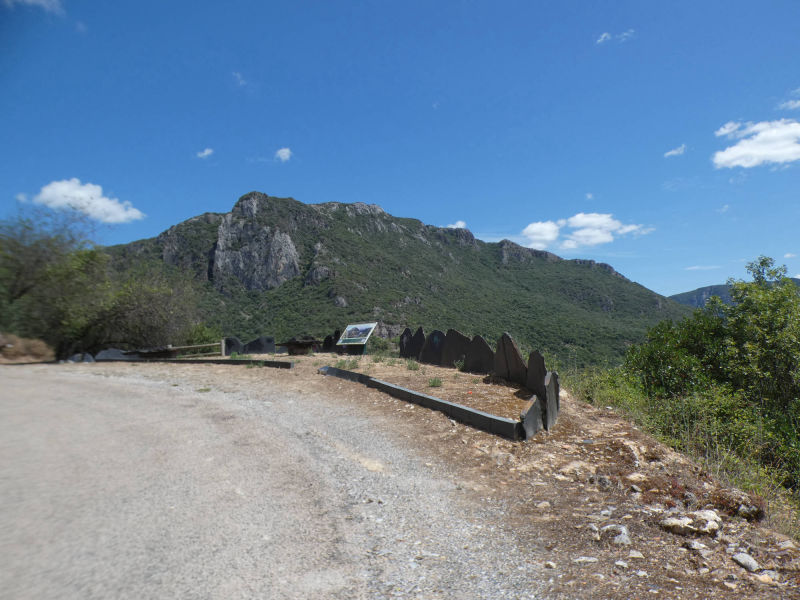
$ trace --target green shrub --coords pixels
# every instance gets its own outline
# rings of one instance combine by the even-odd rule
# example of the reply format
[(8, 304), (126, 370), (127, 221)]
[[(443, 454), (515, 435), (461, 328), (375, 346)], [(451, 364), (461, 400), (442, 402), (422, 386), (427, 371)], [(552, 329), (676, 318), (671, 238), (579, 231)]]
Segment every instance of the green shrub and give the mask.
[(412, 371), (416, 371), (420, 369), (420, 364), (416, 361), (412, 359), (407, 359), (406, 364), (407, 369)]
[(443, 384), (441, 379), (437, 377), (429, 379), (428, 383), (429, 387), (442, 387)]

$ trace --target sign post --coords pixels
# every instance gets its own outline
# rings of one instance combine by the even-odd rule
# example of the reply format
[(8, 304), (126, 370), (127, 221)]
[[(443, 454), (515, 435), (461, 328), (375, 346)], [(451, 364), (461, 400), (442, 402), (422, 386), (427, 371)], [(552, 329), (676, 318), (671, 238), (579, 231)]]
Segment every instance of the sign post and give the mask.
[(342, 346), (350, 355), (359, 354), (365, 354), (367, 341), (377, 325), (377, 322), (370, 323), (350, 324), (344, 329), (344, 333), (336, 343), (337, 346)]

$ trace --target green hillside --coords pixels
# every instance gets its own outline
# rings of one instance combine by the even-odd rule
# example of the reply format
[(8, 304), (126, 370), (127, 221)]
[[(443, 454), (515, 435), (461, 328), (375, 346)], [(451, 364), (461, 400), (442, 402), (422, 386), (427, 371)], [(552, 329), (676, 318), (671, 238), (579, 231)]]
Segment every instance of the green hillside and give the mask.
[(169, 229), (156, 238), (110, 248), (116, 270), (125, 270), (144, 262), (172, 265), (203, 283), (202, 309), (209, 323), (219, 325), (226, 334), (248, 339), (264, 333), (283, 338), (302, 333), (322, 336), (350, 322), (377, 320), (384, 324), (383, 332), (395, 335), (404, 327), (455, 328), (469, 335), (480, 334), (492, 341), (506, 330), (525, 348), (538, 348), (574, 366), (619, 361), (628, 345), (643, 340), (646, 329), (664, 318), (681, 318), (690, 310), (622, 277), (607, 265), (581, 260), (564, 260), (552, 254), (521, 247), (511, 242), (487, 243), (475, 239), (469, 231), (428, 226), (416, 220), (392, 217), (375, 205), (334, 203), (307, 205), (291, 199), (270, 197), (254, 192), (240, 198), (230, 214), (203, 214)]

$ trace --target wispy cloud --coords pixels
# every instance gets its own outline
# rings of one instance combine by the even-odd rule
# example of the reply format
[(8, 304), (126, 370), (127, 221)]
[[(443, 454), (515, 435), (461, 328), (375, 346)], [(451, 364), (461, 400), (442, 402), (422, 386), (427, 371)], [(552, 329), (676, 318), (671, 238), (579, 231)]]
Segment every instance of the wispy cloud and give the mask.
[(290, 148), (284, 147), (277, 150), (274, 155), (275, 159), (285, 163), (290, 160), (293, 154)]
[(685, 270), (690, 271), (699, 271), (714, 270), (722, 268), (717, 265), (695, 265), (693, 266), (685, 267)]
[(730, 206), (729, 204), (726, 204), (722, 206), (719, 208), (715, 211), (721, 214), (725, 213), (729, 210)]
[(625, 224), (614, 218), (612, 214), (594, 213), (579, 213), (567, 219), (534, 222), (529, 224), (522, 232), (528, 246), (537, 249), (544, 249), (554, 244), (560, 239), (559, 248), (566, 250), (570, 250), (613, 242), (617, 237), (630, 234), (643, 235), (653, 232), (654, 228), (636, 224)]
[(203, 150), (199, 152), (196, 153), (196, 156), (201, 159), (204, 159), (210, 157), (214, 152), (215, 151), (211, 148), (208, 148), (208, 147)]
[(12, 8), (16, 4), (31, 6), (36, 6), (41, 8), (48, 12), (59, 14), (64, 14), (63, 6), (60, 0), (3, 0), (3, 2), (7, 7)]
[(779, 107), (780, 109), (795, 110), (800, 109), (800, 100), (789, 100), (780, 104)]
[(585, 195), (585, 198), (588, 200), (593, 200), (594, 198), (594, 197), (593, 193), (589, 192), (588, 191)]
[(238, 86), (242, 87), (247, 85), (247, 81), (245, 80), (243, 76), (240, 72), (234, 71), (232, 74), (233, 77), (235, 82)]
[(670, 157), (683, 155), (686, 149), (686, 144), (681, 144), (680, 146), (666, 152), (663, 156), (666, 158)]
[(446, 228), (465, 229), (467, 228), (466, 222), (462, 220), (457, 220), (455, 223), (446, 225)]
[(635, 36), (635, 29), (629, 29), (619, 34), (612, 34), (609, 32), (604, 32), (596, 39), (595, 44), (600, 45), (605, 44), (613, 40), (622, 43), (626, 42)]
[(124, 223), (144, 218), (145, 214), (133, 207), (130, 202), (104, 196), (101, 186), (90, 183), (83, 184), (79, 179), (74, 178), (67, 180), (54, 181), (42, 187), (38, 195), (33, 198), (34, 202), (59, 210), (74, 210), (82, 213), (95, 220), (105, 223), (113, 224)]
[(625, 42), (632, 38), (635, 34), (635, 30), (633, 29), (628, 29), (628, 30), (616, 36), (616, 39), (621, 42)]
[(715, 132), (716, 137), (725, 137), (738, 140), (735, 144), (715, 153), (712, 159), (716, 168), (727, 168), (738, 167), (749, 168), (769, 163), (781, 165), (800, 160), (800, 123), (791, 119), (783, 119), (775, 121), (766, 121), (755, 123), (728, 122)]
[(790, 258), (794, 258), (798, 255), (797, 254), (789, 252), (784, 254), (784, 258), (788, 259)]

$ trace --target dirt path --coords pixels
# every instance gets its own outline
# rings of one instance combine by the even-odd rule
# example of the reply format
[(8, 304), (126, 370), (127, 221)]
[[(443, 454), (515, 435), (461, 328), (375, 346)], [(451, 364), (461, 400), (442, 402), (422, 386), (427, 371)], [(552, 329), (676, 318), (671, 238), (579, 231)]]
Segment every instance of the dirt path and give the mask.
[[(316, 375), (316, 367), (329, 361), (314, 356), (290, 371), (246, 367), (124, 364), (0, 367), (3, 384), (0, 401), (0, 542), (6, 562), (0, 571), (0, 597), (180, 597), (631, 598), (796, 598), (800, 556), (785, 537), (721, 512), (718, 486), (696, 467), (644, 436), (609, 411), (599, 411), (564, 398), (558, 428), (527, 443), (509, 443), (360, 385)], [(722, 535), (674, 535), (658, 524), (665, 518), (708, 506), (722, 514)], [(732, 561), (733, 555), (747, 552), (761, 567), (753, 575)], [(615, 544), (624, 525), (631, 544)]]

